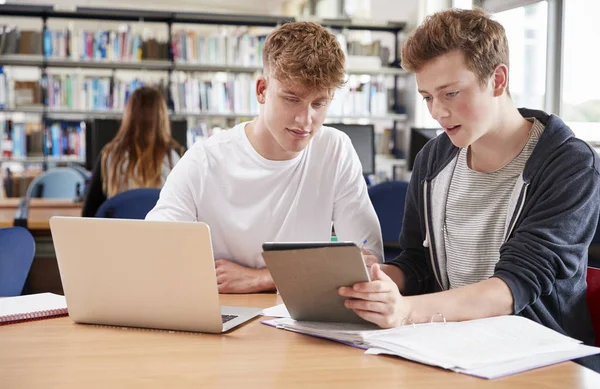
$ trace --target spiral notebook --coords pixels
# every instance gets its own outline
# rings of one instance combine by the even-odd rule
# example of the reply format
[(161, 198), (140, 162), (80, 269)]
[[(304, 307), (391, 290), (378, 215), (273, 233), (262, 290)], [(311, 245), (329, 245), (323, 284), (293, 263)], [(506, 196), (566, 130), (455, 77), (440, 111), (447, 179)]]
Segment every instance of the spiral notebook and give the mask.
[(12, 297), (0, 298), (0, 325), (3, 325), (32, 320), (36, 320), (53, 317), (64, 316), (68, 314), (66, 301), (64, 296), (57, 295), (52, 293), (35, 294)]

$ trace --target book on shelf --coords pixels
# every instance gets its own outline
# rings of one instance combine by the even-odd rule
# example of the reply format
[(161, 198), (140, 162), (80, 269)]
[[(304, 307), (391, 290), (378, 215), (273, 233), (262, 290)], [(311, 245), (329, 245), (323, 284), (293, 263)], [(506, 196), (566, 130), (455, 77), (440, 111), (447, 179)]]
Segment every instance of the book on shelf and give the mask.
[(44, 151), (44, 155), (57, 159), (70, 159), (85, 160), (86, 156), (86, 127), (85, 122), (77, 122), (61, 121), (57, 122), (47, 123), (44, 133), (43, 141)]
[(0, 157), (4, 159), (23, 159), (29, 157), (38, 157), (43, 156), (42, 141), (42, 128), (40, 123), (32, 122), (14, 122), (11, 120), (0, 120), (0, 147), (1, 153)]
[(329, 109), (329, 116), (385, 116), (388, 112), (388, 105), (387, 90), (384, 76), (360, 76), (350, 75), (345, 85), (341, 88), (337, 90), (331, 103)]
[(16, 54), (35, 55), (42, 55), (42, 45), (41, 32), (32, 30), (22, 30), (14, 26), (2, 25), (0, 28), (0, 55)]
[(62, 29), (49, 29), (44, 32), (44, 56), (51, 58), (57, 58), (86, 61), (113, 61), (134, 62), (144, 60), (169, 60), (169, 44), (165, 41), (160, 41), (152, 37), (145, 38), (143, 33), (134, 32), (129, 24), (122, 24), (117, 31), (113, 30), (99, 30), (95, 31), (75, 28), (71, 25)]
[(233, 30), (228, 30), (206, 35), (200, 33), (192, 30), (180, 29), (173, 33), (171, 45), (174, 58), (176, 62), (185, 63), (211, 65), (258, 66), (262, 66), (262, 50), (266, 36), (264, 35), (252, 35), (238, 28)]
[(85, 122), (71, 122), (65, 121), (48, 123), (44, 126), (38, 122), (14, 122), (10, 120), (0, 120), (0, 158), (7, 160), (22, 160), (49, 157), (57, 159), (71, 159), (84, 160), (86, 151), (85, 132)]
[[(139, 78), (130, 79), (122, 79), (106, 76), (92, 76), (80, 74), (58, 74), (48, 73), (43, 81), (46, 89), (46, 105), (52, 109), (95, 110), (123, 110), (129, 97), (135, 89), (148, 84)], [(165, 82), (161, 82), (153, 85), (166, 94)]]
[(203, 112), (220, 113), (258, 114), (259, 108), (254, 92), (255, 79), (249, 74), (237, 74), (224, 77), (215, 74), (201, 75), (194, 75), (179, 73), (171, 84), (171, 93), (175, 112), (182, 112), (199, 113)]
[(533, 321), (516, 315), (510, 315), (460, 322), (435, 322), (413, 325), (406, 325), (391, 329), (374, 329), (372, 326), (340, 323), (301, 322), (288, 318), (267, 320), (263, 323), (277, 328), (332, 340), (366, 349), (366, 354), (399, 356), (413, 361), (483, 378), (492, 379), (544, 366), (600, 353), (600, 348), (583, 345), (580, 341), (566, 336)]
[(393, 133), (391, 128), (384, 128), (382, 133), (375, 133), (375, 150), (376, 154), (388, 156), (392, 156), (392, 149), (394, 144), (393, 139)]
[(8, 82), (3, 66), (0, 66), (0, 109), (5, 109), (8, 105)]

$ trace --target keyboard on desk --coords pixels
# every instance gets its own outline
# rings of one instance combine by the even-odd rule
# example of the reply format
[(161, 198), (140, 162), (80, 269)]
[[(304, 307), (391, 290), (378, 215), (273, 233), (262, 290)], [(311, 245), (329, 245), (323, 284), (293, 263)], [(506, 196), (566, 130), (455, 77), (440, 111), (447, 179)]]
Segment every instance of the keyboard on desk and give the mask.
[(222, 322), (225, 323), (229, 321), (238, 317), (238, 315), (221, 315), (222, 317)]

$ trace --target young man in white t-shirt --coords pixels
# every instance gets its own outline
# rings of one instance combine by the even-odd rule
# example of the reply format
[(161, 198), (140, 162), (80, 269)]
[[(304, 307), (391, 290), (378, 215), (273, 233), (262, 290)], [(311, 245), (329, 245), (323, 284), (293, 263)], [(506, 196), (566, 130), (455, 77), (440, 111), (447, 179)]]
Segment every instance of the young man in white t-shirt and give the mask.
[(344, 84), (345, 57), (334, 35), (318, 24), (309, 22), (297, 22), (283, 25), (269, 35), (263, 47), (264, 73), (256, 82), (256, 97), (260, 105), (260, 115), (254, 120), (216, 134), (205, 141), (194, 145), (184, 156), (168, 177), (157, 204), (147, 216), (146, 220), (201, 221), (210, 225), (219, 293), (250, 293), (273, 290), (275, 286), (262, 258), (262, 243), (269, 241), (326, 241), (330, 239), (332, 222), (339, 240), (350, 241), (360, 244), (366, 240), (364, 247), (371, 255), (366, 256), (368, 264), (382, 260), (383, 254), (382, 239), (378, 220), (368, 196), (360, 162), (348, 136), (333, 128), (322, 126), (335, 90)]

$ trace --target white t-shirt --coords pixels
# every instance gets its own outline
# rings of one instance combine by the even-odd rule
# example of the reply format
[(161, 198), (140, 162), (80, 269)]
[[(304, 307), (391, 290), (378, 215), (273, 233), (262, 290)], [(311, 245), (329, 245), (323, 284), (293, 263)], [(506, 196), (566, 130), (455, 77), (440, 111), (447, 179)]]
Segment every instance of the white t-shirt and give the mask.
[(181, 158), (168, 177), (157, 204), (147, 215), (146, 220), (170, 221), (201, 221), (209, 224), (215, 259), (227, 259), (248, 267), (259, 268), (265, 266), (261, 253), (263, 242), (330, 241), (332, 221), (339, 240), (360, 244), (366, 239), (365, 247), (381, 260), (383, 256), (383, 246), (378, 218), (370, 201), (360, 162), (348, 136), (339, 130), (323, 126), (303, 151), (292, 160), (276, 161), (265, 159), (253, 148), (245, 132), (245, 122), (229, 130), (220, 132), (204, 141), (198, 142)]

